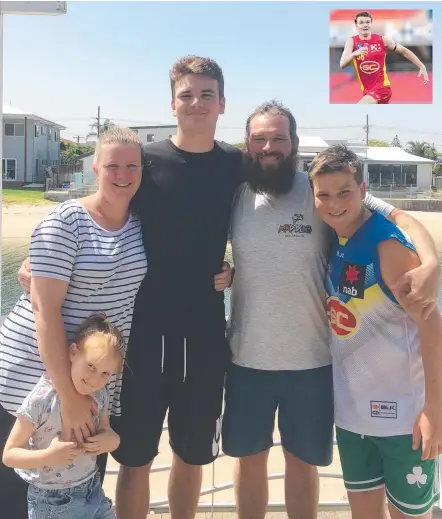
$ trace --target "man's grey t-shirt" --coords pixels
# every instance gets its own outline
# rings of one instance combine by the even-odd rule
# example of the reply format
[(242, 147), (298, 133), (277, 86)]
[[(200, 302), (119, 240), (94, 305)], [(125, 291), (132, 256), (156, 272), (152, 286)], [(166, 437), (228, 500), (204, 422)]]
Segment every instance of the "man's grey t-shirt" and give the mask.
[[(59, 398), (49, 378), (44, 374), (31, 392), (27, 396), (17, 412), (31, 422), (34, 427), (34, 431), (29, 443), (29, 448), (34, 451), (48, 448), (54, 438), (62, 434), (62, 423)], [(80, 453), (71, 464), (64, 466), (45, 466), (28, 470), (22, 469), (15, 470), (27, 483), (43, 489), (55, 490), (78, 486), (92, 478), (97, 471), (96, 456)], [(101, 411), (109, 408), (109, 393), (106, 387), (91, 395), (97, 405), (98, 414), (93, 416), (94, 427), (98, 430), (99, 422), (99, 415)]]
[[(286, 194), (276, 196), (256, 193), (245, 183), (239, 187), (234, 200), (231, 222), (231, 234), (233, 261), (236, 270), (231, 295), (231, 309), (227, 332), (234, 363), (241, 366), (264, 370), (302, 370), (316, 368), (331, 364), (324, 280), (326, 272), (328, 252), (332, 236), (332, 230), (322, 222), (316, 214), (313, 194), (307, 173), (298, 171), (294, 177), (293, 188)], [(393, 210), (393, 206), (368, 195), (364, 203), (370, 210), (377, 210), (386, 216)]]

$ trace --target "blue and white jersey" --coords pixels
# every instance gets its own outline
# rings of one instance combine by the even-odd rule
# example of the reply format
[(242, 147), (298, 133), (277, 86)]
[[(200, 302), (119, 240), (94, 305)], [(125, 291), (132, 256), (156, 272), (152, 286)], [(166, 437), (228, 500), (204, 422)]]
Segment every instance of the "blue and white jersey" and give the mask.
[(385, 240), (395, 239), (410, 249), (414, 248), (397, 226), (378, 213), (374, 213), (350, 239), (336, 239), (331, 253), (326, 280), (328, 319), (331, 329), (331, 348), (333, 367), (335, 403), (335, 424), (341, 428), (360, 434), (379, 436), (411, 434), (414, 421), (424, 404), (424, 375), (417, 326), (398, 303), (382, 279), (378, 254), (378, 245)]

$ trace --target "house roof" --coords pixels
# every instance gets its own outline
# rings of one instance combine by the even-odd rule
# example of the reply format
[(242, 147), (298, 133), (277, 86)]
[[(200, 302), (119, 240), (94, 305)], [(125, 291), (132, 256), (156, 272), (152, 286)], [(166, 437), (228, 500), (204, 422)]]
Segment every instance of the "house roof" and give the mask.
[(327, 148), (328, 146), (327, 142), (322, 138), (319, 136), (313, 136), (299, 135), (299, 147), (316, 148)]
[(82, 160), (93, 155), (94, 155), (95, 151), (91, 151), (77, 156), (77, 160)]
[(412, 163), (421, 163), (432, 164), (436, 161), (414, 155), (398, 147), (368, 147), (366, 152), (361, 152), (357, 153), (362, 159), (379, 162), (397, 162), (401, 163), (405, 162)]
[(23, 119), (26, 117), (33, 120), (41, 122), (54, 127), (60, 130), (65, 130), (65, 127), (57, 123), (44, 118), (37, 115), (29, 112), (25, 112), (15, 107), (8, 105), (3, 104), (3, 116), (12, 118), (17, 119)]

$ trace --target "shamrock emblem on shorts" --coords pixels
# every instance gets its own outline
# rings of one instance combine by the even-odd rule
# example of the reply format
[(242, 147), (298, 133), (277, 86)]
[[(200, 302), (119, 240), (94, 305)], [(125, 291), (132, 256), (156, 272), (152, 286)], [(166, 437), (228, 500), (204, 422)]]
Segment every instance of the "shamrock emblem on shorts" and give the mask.
[(420, 488), (420, 484), (424, 485), (426, 483), (427, 479), (427, 475), (423, 473), (422, 466), (417, 466), (419, 467), (413, 467), (412, 471), (413, 473), (406, 476), (408, 484), (412, 485), (415, 484)]

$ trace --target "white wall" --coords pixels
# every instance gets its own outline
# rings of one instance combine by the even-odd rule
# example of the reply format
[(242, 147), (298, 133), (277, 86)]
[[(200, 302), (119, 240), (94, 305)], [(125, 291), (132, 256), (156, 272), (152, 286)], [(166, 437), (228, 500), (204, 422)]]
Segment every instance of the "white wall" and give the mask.
[(93, 158), (93, 154), (82, 159), (83, 165), (83, 184), (86, 185), (95, 184), (95, 174), (93, 171), (92, 166)]
[(417, 164), (417, 179), (418, 189), (424, 190), (426, 191), (431, 189), (432, 181), (432, 164)]
[(154, 143), (165, 139), (169, 139), (170, 135), (175, 135), (177, 130), (176, 127), (164, 126), (166, 127), (142, 128), (132, 128), (137, 131), (140, 138), (144, 145), (147, 141), (147, 134), (154, 134)]

